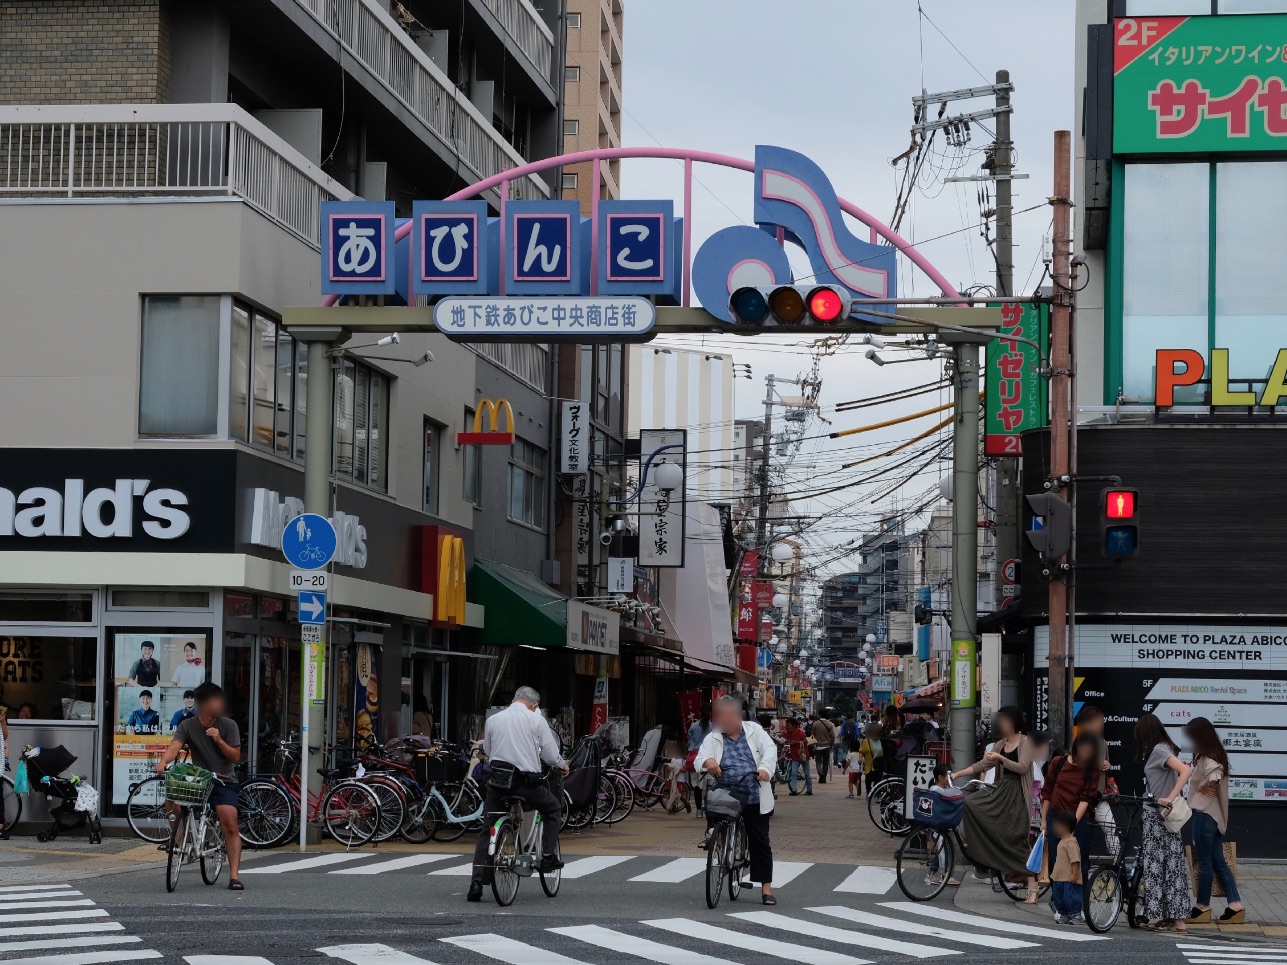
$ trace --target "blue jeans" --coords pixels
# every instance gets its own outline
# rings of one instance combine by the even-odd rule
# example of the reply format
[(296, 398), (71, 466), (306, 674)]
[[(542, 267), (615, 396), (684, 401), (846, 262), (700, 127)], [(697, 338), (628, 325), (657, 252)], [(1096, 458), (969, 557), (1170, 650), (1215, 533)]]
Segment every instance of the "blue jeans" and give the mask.
[(1081, 884), (1061, 881), (1054, 881), (1051, 887), (1051, 902), (1054, 910), (1057, 914), (1070, 917), (1080, 917), (1083, 913), (1083, 888)]
[(1197, 891), (1197, 905), (1210, 905), (1213, 877), (1218, 875), (1228, 903), (1237, 903), (1241, 901), (1233, 873), (1228, 864), (1224, 854), (1222, 835), (1214, 818), (1203, 812), (1195, 810), (1193, 815), (1192, 834), (1194, 857), (1198, 872)]
[(833, 747), (833, 765), (838, 768), (841, 767), (848, 752), (839, 743)]
[[(1095, 826), (1093, 809), (1090, 809), (1074, 829), (1074, 835), (1080, 851), (1084, 885), (1090, 864), (1090, 857), (1095, 837), (1094, 833)], [(1045, 832), (1044, 855), (1049, 873), (1053, 872), (1059, 840), (1055, 833), (1050, 814), (1048, 814)], [(1081, 888), (1082, 884), (1073, 887)]]
[(788, 779), (790, 784), (798, 787), (798, 778), (801, 771), (803, 772), (805, 778), (807, 791), (812, 793), (812, 777), (810, 765), (808, 761), (803, 762), (792, 760), (789, 764)]

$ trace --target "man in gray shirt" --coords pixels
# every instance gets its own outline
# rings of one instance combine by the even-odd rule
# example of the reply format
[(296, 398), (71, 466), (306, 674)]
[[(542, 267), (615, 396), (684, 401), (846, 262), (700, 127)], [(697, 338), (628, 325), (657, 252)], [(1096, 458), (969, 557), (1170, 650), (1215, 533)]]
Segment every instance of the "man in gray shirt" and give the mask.
[(488, 861), (491, 828), (504, 810), (502, 803), (506, 798), (517, 797), (523, 800), (527, 809), (539, 811), (543, 825), (542, 847), (543, 857), (538, 870), (547, 873), (563, 868), (558, 845), (562, 821), (562, 804), (541, 779), (541, 763), (557, 768), (566, 776), (569, 770), (552, 732), (538, 711), (540, 696), (532, 687), (522, 686), (517, 689), (512, 704), (486, 721), (483, 750), (493, 768), (503, 764), (518, 771), (516, 786), (508, 790), (498, 790), (489, 783), (486, 789), (485, 822), (476, 844), (471, 881), (467, 896), (469, 902), (481, 901), (483, 886), (491, 883), (493, 870)]
[(238, 824), (238, 786), (235, 780), (234, 767), (241, 759), (239, 728), (235, 722), (224, 715), (225, 705), (224, 693), (218, 685), (207, 681), (194, 689), (195, 716), (181, 721), (173, 732), (171, 743), (163, 753), (156, 769), (161, 774), (176, 760), (186, 746), (193, 763), (215, 773), (216, 779), (209, 800), (215, 810), (224, 833), (229, 869), (229, 890), (245, 890), (238, 876), (241, 853), (241, 842)]

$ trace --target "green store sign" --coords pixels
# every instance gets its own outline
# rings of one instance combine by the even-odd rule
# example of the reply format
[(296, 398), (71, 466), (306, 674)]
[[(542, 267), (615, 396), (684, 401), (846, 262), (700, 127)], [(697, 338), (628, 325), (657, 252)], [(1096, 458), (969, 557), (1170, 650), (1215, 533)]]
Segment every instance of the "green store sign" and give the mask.
[(999, 337), (988, 342), (984, 371), (985, 393), (984, 443), (986, 456), (1022, 456), (1020, 434), (1026, 430), (1044, 427), (1047, 423), (1048, 386), (1040, 374), (1040, 355), (1033, 343), (1046, 347), (1049, 328), (1049, 304), (1003, 303)]
[(1127, 17), (1114, 20), (1114, 79), (1113, 138), (1115, 154), (1255, 151), (1287, 150), (1287, 16), (1278, 15)]

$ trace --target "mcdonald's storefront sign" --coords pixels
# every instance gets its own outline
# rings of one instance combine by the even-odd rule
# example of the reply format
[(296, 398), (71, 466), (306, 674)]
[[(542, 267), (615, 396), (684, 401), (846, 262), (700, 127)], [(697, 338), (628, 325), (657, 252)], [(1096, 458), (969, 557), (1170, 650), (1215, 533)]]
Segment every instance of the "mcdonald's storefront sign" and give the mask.
[[(473, 432), (458, 432), (458, 445), (512, 445), (515, 440), (515, 422), (512, 408), (508, 400), (502, 398), (495, 402), (485, 397), (478, 401), (473, 421)], [(498, 424), (500, 415), (504, 416), (504, 431), (499, 430)], [(487, 430), (483, 429), (486, 420)]]
[(465, 624), (467, 564), (464, 539), (462, 535), (441, 526), (422, 526), (422, 538), (421, 591), (433, 596), (432, 624), (442, 627), (458, 627)]

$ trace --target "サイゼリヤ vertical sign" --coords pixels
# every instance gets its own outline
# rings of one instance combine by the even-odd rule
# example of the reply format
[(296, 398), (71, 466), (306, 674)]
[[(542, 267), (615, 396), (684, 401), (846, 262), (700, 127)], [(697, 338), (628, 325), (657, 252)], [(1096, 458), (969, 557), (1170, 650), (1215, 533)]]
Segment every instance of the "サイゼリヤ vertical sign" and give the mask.
[(993, 456), (1018, 456), (1022, 454), (1020, 432), (1046, 425), (1047, 386), (1040, 373), (1040, 354), (1036, 346), (1045, 346), (1049, 312), (1048, 305), (1007, 303), (1002, 306), (1002, 323), (999, 337), (989, 342), (986, 354), (985, 383), (985, 454)]

